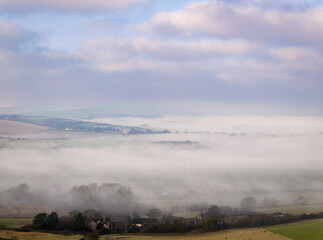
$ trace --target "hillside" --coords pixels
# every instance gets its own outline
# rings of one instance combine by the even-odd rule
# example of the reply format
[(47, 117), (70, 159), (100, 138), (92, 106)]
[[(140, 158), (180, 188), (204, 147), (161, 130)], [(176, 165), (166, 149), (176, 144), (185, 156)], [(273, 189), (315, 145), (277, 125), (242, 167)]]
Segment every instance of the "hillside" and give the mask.
[(37, 125), (29, 123), (22, 122), (18, 122), (6, 120), (0, 120), (0, 134), (4, 135), (19, 134), (26, 134), (37, 133), (45, 131), (49, 129), (48, 127), (44, 126)]
[[(7, 131), (9, 135), (10, 130), (11, 128), (13, 133), (16, 128), (16, 133), (23, 130), (26, 128), (25, 133), (31, 133), (27, 131), (35, 132), (38, 128), (39, 131), (48, 129), (56, 131), (86, 132), (106, 133), (111, 134), (121, 134), (125, 135), (144, 134), (160, 134), (171, 133), (167, 130), (155, 130), (144, 128), (127, 126), (123, 126), (108, 124), (90, 122), (79, 120), (68, 119), (62, 118), (53, 118), (41, 116), (34, 116), (12, 115), (0, 115), (0, 119), (6, 124), (3, 128), (3, 134)], [(36, 126), (32, 129), (31, 126)], [(21, 125), (14, 125), (18, 123)]]

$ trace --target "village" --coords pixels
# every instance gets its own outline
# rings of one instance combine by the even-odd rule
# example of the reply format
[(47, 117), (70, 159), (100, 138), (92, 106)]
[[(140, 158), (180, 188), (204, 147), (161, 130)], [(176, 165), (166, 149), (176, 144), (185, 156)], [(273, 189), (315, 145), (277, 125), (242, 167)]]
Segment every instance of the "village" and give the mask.
[(144, 213), (138, 211), (131, 214), (107, 214), (96, 210), (90, 209), (83, 212), (73, 211), (66, 216), (59, 217), (55, 212), (48, 215), (45, 213), (41, 213), (35, 216), (33, 223), (30, 227), (36, 230), (51, 231), (89, 232), (87, 233), (95, 232), (101, 235), (107, 234), (138, 233), (174, 233), (203, 232), (216, 231), (224, 229), (247, 227), (252, 227), (265, 226), (298, 221), (308, 219), (323, 218), (323, 213), (312, 214), (293, 215), (288, 213), (276, 212), (268, 214), (256, 212), (248, 209), (237, 208), (233, 208), (229, 206), (222, 206), (212, 205), (206, 211), (202, 212), (195, 217), (177, 217), (169, 213), (163, 213), (158, 209), (151, 209)]

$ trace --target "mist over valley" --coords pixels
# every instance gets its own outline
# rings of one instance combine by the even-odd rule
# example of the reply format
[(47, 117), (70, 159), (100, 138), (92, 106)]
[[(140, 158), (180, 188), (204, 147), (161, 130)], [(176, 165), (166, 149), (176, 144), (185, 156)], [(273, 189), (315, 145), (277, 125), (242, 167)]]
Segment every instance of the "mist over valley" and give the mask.
[[(86, 191), (75, 200), (70, 198), (71, 189), (77, 189), (83, 186), (102, 186), (115, 183), (130, 188), (133, 196), (127, 204), (130, 212), (137, 207), (152, 206), (168, 211), (174, 206), (182, 205), (186, 206), (203, 203), (239, 207), (242, 199), (247, 196), (253, 196), (257, 201), (258, 206), (263, 206), (263, 199), (277, 199), (280, 205), (289, 205), (300, 196), (305, 196), (313, 205), (322, 203), (323, 189), (322, 164), (321, 157), (323, 153), (322, 117), (283, 116), (269, 117), (244, 115), (240, 116), (197, 116), (179, 115), (149, 118), (126, 117), (86, 120), (98, 124), (115, 124), (140, 128), (152, 129), (157, 134), (143, 134), (129, 135), (94, 132), (62, 131), (44, 129), (40, 132), (33, 127), (34, 132), (20, 132), (16, 129), (10, 135), (4, 131), (7, 126), (1, 128), (0, 150), (1, 184), (0, 204), (2, 208), (37, 206), (42, 206), (63, 211), (91, 208), (108, 211), (118, 208), (108, 203), (114, 201), (118, 206), (118, 196), (112, 193), (101, 195), (95, 191)], [(27, 188), (18, 195), (8, 194), (21, 184), (26, 184)], [(95, 195), (100, 195), (99, 200), (89, 201)], [(160, 129), (168, 129), (168, 133), (159, 134)], [(120, 201), (120, 209), (125, 209)], [(19, 125), (18, 121), (10, 123)]]

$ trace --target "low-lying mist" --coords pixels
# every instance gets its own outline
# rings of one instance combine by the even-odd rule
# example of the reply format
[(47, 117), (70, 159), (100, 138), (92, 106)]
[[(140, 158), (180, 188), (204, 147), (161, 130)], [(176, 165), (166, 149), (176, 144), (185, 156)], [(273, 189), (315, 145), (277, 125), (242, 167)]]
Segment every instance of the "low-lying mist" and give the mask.
[(124, 213), (122, 214), (130, 213), (138, 209), (144, 209), (144, 206), (139, 204), (130, 187), (124, 186), (120, 184), (112, 183), (104, 183), (100, 185), (95, 184), (75, 186), (66, 192), (54, 192), (44, 189), (41, 190), (37, 189), (32, 189), (26, 184), (20, 184), (19, 186), (11, 187), (1, 192), (0, 193), (0, 208), (12, 209), (17, 210), (22, 210), (28, 208), (41, 208), (54, 209), (63, 212), (71, 211), (71, 209), (76, 209), (80, 211), (84, 211), (88, 209), (94, 209), (111, 213)]
[[(241, 199), (247, 196), (254, 196), (260, 204), (264, 198), (275, 198), (282, 204), (289, 204), (299, 196), (307, 196), (311, 203), (323, 202), (323, 160), (323, 119), (319, 117), (269, 117), (247, 116), (226, 117), (170, 116), (161, 118), (122, 118), (98, 119), (93, 121), (132, 126), (137, 126), (171, 130), (171, 134), (136, 135), (128, 136), (97, 134), (57, 133), (45, 133), (10, 136), (10, 139), (3, 138), (0, 148), (0, 190), (4, 191), (25, 182), (30, 186), (29, 191), (23, 190), (17, 195), (11, 194), (9, 200), (4, 200), (6, 193), (1, 195), (1, 207), (13, 207), (9, 204), (17, 203), (18, 195), (31, 192), (30, 201), (35, 203), (34, 197), (42, 202), (72, 209), (97, 208), (133, 208), (140, 203), (167, 209), (174, 205), (206, 202), (210, 204), (239, 206)], [(105, 187), (101, 183), (117, 183), (131, 188), (132, 196), (131, 201), (113, 200), (117, 193), (105, 195), (99, 192)], [(76, 194), (70, 198), (74, 188)], [(47, 198), (41, 198), (40, 195), (51, 196)], [(93, 196), (100, 196), (97, 200), (93, 200)], [(98, 185), (88, 185), (92, 183), (98, 183)]]

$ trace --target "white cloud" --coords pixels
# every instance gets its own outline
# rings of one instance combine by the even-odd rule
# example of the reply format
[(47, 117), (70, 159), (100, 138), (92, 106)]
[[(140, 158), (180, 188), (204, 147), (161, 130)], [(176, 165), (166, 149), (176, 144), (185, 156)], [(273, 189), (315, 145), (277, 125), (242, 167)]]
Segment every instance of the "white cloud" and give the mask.
[(56, 1), (48, 0), (14, 0), (16, 1), (8, 0), (0, 0), (0, 10), (5, 11), (23, 11), (21, 12), (28, 11), (46, 10), (61, 11), (73, 11), (71, 12), (80, 11), (84, 12), (93, 11), (99, 11), (119, 9), (125, 9), (133, 6), (137, 4), (144, 4), (148, 2), (148, 0), (66, 0), (68, 1), (62, 0), (54, 0)]
[(158, 12), (149, 22), (142, 25), (142, 29), (166, 36), (173, 35), (191, 36), (198, 34), (203, 34), (220, 37), (238, 38), (259, 39), (266, 41), (276, 40), (281, 41), (322, 42), (323, 38), (323, 9), (319, 7), (297, 8), (267, 8), (258, 4), (253, 1), (242, 1), (244, 4), (228, 1), (201, 1), (190, 4), (179, 10), (171, 12)]
[(150, 70), (159, 68), (158, 64), (167, 65), (164, 67), (169, 67), (173, 65), (189, 64), (195, 61), (203, 61), (214, 58), (237, 57), (250, 54), (260, 48), (259, 44), (243, 40), (214, 40), (178, 41), (151, 40), (146, 38), (128, 39), (123, 39), (104, 38), (100, 39), (95, 39), (84, 42), (81, 49), (76, 55), (82, 59), (90, 63), (96, 68), (108, 71), (119, 71), (133, 69), (143, 69)]
[(294, 61), (297, 60), (306, 60), (310, 59), (314, 60), (318, 60), (320, 57), (318, 53), (312, 49), (305, 48), (299, 47), (284, 47), (286, 48), (281, 48), (269, 50), (271, 55), (282, 59)]
[(314, 48), (304, 47), (281, 47), (273, 48), (262, 43), (245, 40), (221, 40), (217, 39), (211, 40), (153, 40), (146, 38), (126, 39), (102, 38), (100, 39), (94, 39), (84, 42), (80, 51), (74, 56), (84, 61), (84, 67), (89, 67), (96, 70), (107, 72), (148, 71), (158, 75), (166, 73), (170, 76), (180, 76), (184, 73), (206, 73), (209, 77), (210, 81), (220, 80), (240, 85), (247, 85), (270, 81), (275, 82), (280, 82), (284, 81), (297, 82), (302, 80), (315, 81), (310, 74), (317, 74), (321, 72), (322, 54)]

